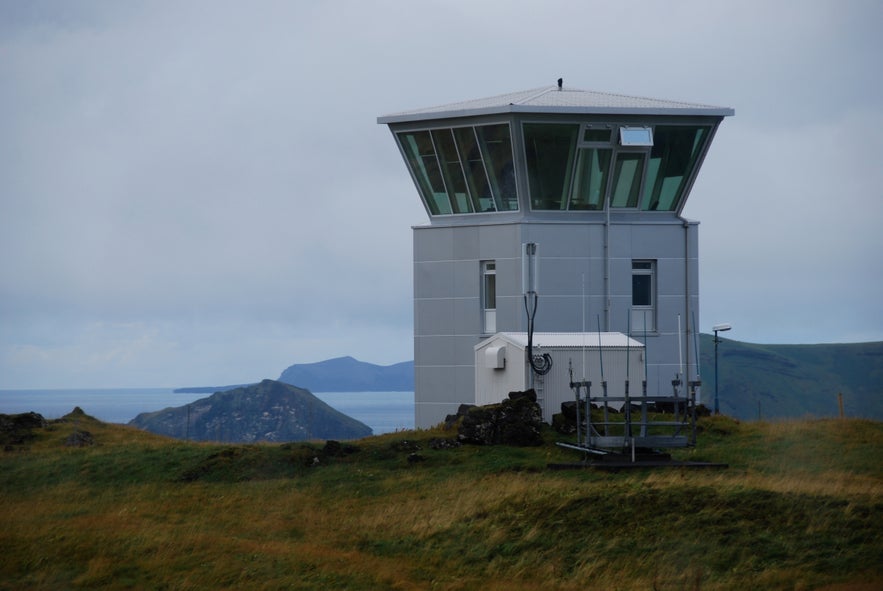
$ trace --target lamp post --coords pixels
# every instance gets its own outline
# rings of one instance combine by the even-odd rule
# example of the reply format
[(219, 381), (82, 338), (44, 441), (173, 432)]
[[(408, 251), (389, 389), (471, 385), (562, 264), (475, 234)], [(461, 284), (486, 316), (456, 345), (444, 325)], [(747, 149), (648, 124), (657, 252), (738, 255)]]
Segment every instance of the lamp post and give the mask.
[(714, 414), (719, 415), (718, 386), (718, 345), (721, 341), (718, 336), (718, 333), (731, 330), (732, 326), (729, 324), (721, 324), (713, 326), (715, 351), (715, 384), (714, 407)]

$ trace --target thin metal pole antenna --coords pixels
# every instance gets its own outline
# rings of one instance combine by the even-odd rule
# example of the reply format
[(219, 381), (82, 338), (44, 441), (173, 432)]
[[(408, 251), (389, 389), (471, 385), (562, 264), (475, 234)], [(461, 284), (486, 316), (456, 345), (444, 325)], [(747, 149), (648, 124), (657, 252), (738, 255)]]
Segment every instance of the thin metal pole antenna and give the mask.
[(609, 413), (607, 395), (607, 383), (604, 375), (603, 354), (603, 350), (601, 336), (601, 330), (600, 315), (597, 315), (598, 335), (598, 347), (601, 381), (603, 405), (604, 436), (608, 436), (608, 430)]
[(585, 284), (585, 275), (583, 272), (582, 277), (582, 336), (581, 334), (582, 342), (582, 380), (586, 381), (586, 345), (585, 341), (586, 337), (586, 307)]
[[(699, 336), (695, 320), (695, 312), (691, 313), (692, 325), (692, 332), (694, 348), (694, 352), (696, 361), (696, 377), (695, 381), (697, 386), (701, 387), (701, 372), (698, 340)], [(700, 389), (698, 403), (701, 403), (701, 391)], [(689, 374), (689, 365), (687, 368), (687, 373)], [(687, 377), (689, 383), (689, 375)]]
[(632, 435), (631, 430), (631, 405), (629, 393), (630, 381), (630, 352), (631, 330), (631, 315), (632, 309), (629, 307), (629, 315), (627, 327), (627, 348), (626, 362), (625, 397), (624, 416), (625, 418), (624, 435), (626, 439), (630, 439)]
[(720, 341), (718, 335), (718, 331), (714, 329), (714, 341), (715, 363), (715, 383), (714, 406), (714, 414), (718, 415), (719, 413), (718, 384), (719, 380), (718, 371), (718, 345)]

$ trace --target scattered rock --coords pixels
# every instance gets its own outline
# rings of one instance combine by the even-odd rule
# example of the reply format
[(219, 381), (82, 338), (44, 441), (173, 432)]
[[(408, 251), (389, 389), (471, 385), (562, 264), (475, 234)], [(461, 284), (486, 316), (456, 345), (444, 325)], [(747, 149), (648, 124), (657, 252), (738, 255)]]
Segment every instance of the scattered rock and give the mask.
[(552, 428), (557, 432), (563, 434), (572, 434), (576, 432), (576, 421), (574, 416), (572, 419), (568, 418), (566, 414), (562, 412), (563, 413), (557, 413), (552, 416)]
[(12, 449), (12, 446), (24, 444), (35, 437), (34, 430), (45, 428), (48, 423), (40, 414), (33, 412), (17, 414), (10, 415), (4, 414), (0, 414), (0, 441), (6, 450)]
[(408, 440), (398, 440), (400, 441), (395, 441), (390, 444), (391, 449), (395, 451), (402, 452), (415, 452), (421, 450), (421, 446), (416, 442)]
[(327, 457), (340, 457), (353, 454), (360, 451), (358, 446), (351, 444), (342, 444), (341, 442), (334, 440), (327, 440), (322, 450), (322, 454)]
[(470, 409), (475, 408), (475, 405), (469, 404), (461, 404), (458, 408), (458, 410), (456, 414), (447, 415), (444, 422), (444, 426), (445, 430), (449, 430), (458, 425), (461, 419), (468, 413)]
[(95, 444), (94, 438), (89, 431), (81, 430), (77, 430), (69, 435), (66, 439), (64, 445), (70, 447), (84, 447), (91, 446)]
[(423, 455), (416, 453), (412, 453), (407, 456), (407, 461), (412, 464), (425, 461), (427, 459)]
[(433, 438), (429, 440), (428, 444), (430, 448), (435, 450), (452, 449), (456, 448), (461, 447), (461, 443), (457, 439), (443, 438)]
[(543, 443), (541, 431), (543, 426), (542, 412), (536, 401), (536, 394), (532, 389), (524, 392), (512, 392), (507, 399), (498, 404), (470, 408), (462, 418), (458, 430), (458, 441), (478, 445), (492, 445), (499, 444), (519, 446), (537, 446)]

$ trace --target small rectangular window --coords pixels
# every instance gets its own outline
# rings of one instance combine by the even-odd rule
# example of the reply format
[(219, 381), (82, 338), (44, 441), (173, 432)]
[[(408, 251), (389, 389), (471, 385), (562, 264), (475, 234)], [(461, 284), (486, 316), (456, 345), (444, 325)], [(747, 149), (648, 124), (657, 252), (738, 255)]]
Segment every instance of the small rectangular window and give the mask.
[(620, 127), (620, 144), (623, 146), (653, 146), (653, 138), (652, 129), (648, 127)]
[(656, 291), (655, 261), (649, 260), (633, 260), (632, 265), (632, 298), (631, 321), (631, 330), (633, 334), (639, 334), (644, 331), (656, 331), (656, 306), (655, 289)]
[(495, 261), (482, 261), (481, 266), (482, 279), (481, 290), (482, 322), (483, 334), (492, 334), (496, 332), (496, 276)]
[(611, 139), (611, 129), (605, 128), (586, 128), (583, 135), (583, 142), (596, 142), (609, 143)]

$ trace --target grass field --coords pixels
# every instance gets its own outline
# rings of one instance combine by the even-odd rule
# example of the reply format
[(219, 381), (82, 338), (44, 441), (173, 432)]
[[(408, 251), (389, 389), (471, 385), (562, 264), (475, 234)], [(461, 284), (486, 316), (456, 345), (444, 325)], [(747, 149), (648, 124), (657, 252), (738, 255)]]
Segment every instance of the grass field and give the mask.
[[(678, 590), (809, 589), (870, 591), (883, 588), (883, 423), (859, 420), (808, 420), (768, 423), (740, 423), (722, 416), (703, 419), (698, 448), (678, 451), (678, 458), (729, 463), (727, 470), (548, 471), (547, 463), (579, 461), (578, 454), (553, 445), (560, 436), (550, 431), (544, 446), (534, 448), (488, 447), (431, 448), (433, 438), (452, 438), (455, 433), (438, 430), (401, 432), (352, 442), (356, 449), (326, 446), (324, 442), (278, 445), (222, 445), (185, 443), (78, 415), (36, 432), (35, 439), (2, 454), (0, 477), (0, 589), (321, 589)], [(91, 432), (97, 445), (82, 448), (66, 447), (64, 441), (75, 430)]]

